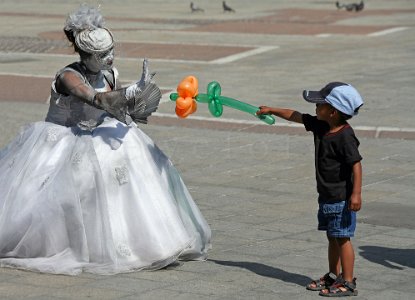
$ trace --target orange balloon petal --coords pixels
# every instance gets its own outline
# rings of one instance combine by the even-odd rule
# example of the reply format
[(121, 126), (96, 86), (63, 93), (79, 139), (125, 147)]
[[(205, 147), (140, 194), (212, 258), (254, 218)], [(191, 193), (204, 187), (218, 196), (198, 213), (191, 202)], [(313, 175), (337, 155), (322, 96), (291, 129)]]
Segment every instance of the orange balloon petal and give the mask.
[(176, 107), (180, 108), (178, 109), (183, 109), (188, 110), (192, 105), (193, 99), (189, 97), (183, 98), (184, 97), (179, 97), (176, 101)]
[(183, 117), (185, 110), (181, 109), (177, 107), (176, 106), (175, 111), (177, 116), (181, 118), (184, 118), (184, 115)]
[(184, 98), (189, 97), (194, 97), (196, 94), (196, 90), (190, 81), (183, 81), (178, 85), (177, 90), (178, 94), (182, 97)]
[(176, 107), (175, 111), (177, 116), (179, 116), (181, 118), (185, 118), (189, 115), (191, 114), (191, 107), (188, 109), (181, 109), (177, 107)]
[(192, 76), (189, 76), (185, 78), (178, 84), (177, 91), (179, 95), (180, 96), (184, 98), (189, 97), (195, 97), (198, 93), (198, 81), (196, 77)]
[(191, 82), (193, 86), (197, 91), (198, 89), (198, 79), (196, 77), (192, 76), (189, 76), (187, 77), (183, 80)]

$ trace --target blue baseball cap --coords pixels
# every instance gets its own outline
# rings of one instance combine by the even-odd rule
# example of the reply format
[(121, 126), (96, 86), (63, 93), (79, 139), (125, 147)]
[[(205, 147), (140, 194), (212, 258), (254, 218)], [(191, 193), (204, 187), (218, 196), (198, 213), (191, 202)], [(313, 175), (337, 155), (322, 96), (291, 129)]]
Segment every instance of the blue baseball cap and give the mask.
[(319, 91), (313, 91), (303, 90), (303, 98), (307, 101), (313, 103), (320, 104), (327, 103), (331, 105), (338, 110), (343, 113), (350, 116), (354, 116), (358, 114), (358, 110), (363, 104), (363, 100), (361, 96), (355, 88), (349, 84), (340, 82), (331, 82), (324, 87)]

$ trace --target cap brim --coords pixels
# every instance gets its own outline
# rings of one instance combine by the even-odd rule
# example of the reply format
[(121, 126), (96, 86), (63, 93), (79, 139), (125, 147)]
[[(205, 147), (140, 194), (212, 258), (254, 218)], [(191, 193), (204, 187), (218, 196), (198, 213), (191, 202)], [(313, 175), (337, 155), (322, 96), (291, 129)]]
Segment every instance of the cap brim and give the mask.
[(320, 91), (312, 91), (304, 90), (303, 93), (303, 98), (308, 102), (320, 104), (327, 103), (327, 102), (323, 96), (321, 95)]

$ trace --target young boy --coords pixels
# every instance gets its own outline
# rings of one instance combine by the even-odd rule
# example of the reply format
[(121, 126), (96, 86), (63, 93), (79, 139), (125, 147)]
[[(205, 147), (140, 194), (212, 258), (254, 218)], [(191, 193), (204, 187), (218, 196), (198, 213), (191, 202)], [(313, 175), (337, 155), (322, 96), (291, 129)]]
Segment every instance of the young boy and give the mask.
[(320, 291), (320, 295), (332, 297), (357, 295), (356, 280), (353, 275), (354, 261), (354, 251), (350, 238), (354, 236), (356, 221), (356, 213), (361, 207), (361, 184), (362, 180), (361, 157), (358, 150), (359, 142), (347, 120), (358, 114), (358, 109), (363, 105), (363, 101), (359, 93), (351, 85), (339, 82), (331, 82), (319, 91), (304, 91), (303, 96), (306, 101), (316, 104), (316, 116), (301, 113), (294, 110), (261, 106), (257, 114), (272, 114), (287, 120), (304, 124), (306, 131), (313, 131), (315, 148), (315, 162), (319, 209), (318, 214), (318, 230), (326, 231), (329, 244), (328, 249), (329, 272), (317, 280), (313, 281), (306, 286), (308, 290)]

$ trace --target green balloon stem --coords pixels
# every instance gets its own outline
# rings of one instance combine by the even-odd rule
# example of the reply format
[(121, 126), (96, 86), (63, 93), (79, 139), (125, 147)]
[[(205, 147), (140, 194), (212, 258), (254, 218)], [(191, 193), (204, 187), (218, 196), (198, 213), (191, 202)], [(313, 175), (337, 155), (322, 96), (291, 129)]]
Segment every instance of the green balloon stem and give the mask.
[[(199, 94), (195, 96), (195, 101), (202, 103), (208, 103), (209, 110), (213, 116), (218, 117), (222, 115), (223, 110), (222, 105), (224, 105), (250, 114), (254, 116), (267, 124), (272, 125), (275, 123), (275, 118), (269, 114), (257, 115), (256, 113), (259, 109), (259, 108), (244, 102), (231, 98), (223, 96), (220, 96), (221, 89), (219, 83), (215, 82), (211, 82), (208, 86), (208, 94)], [(179, 97), (177, 93), (171, 93), (170, 96), (171, 101), (176, 101), (178, 97)]]
[[(223, 96), (219, 96), (218, 99), (221, 104), (250, 114), (254, 116), (267, 124), (272, 125), (275, 123), (275, 118), (269, 114), (257, 115), (256, 113), (259, 109), (259, 108), (244, 102), (231, 98)], [(203, 103), (208, 103), (212, 101), (209, 96), (210, 95), (204, 94), (198, 94), (195, 98), (196, 101)], [(215, 112), (217, 113), (212, 113), (213, 116), (218, 117), (220, 116), (219, 112)]]
[(254, 106), (247, 103), (242, 102), (235, 99), (226, 97), (224, 96), (220, 96), (219, 99), (220, 99), (222, 104), (229, 107), (248, 113), (258, 118), (264, 122), (270, 125), (274, 124), (276, 120), (272, 116), (267, 114), (263, 115), (257, 115), (256, 113), (259, 109), (260, 108)]

